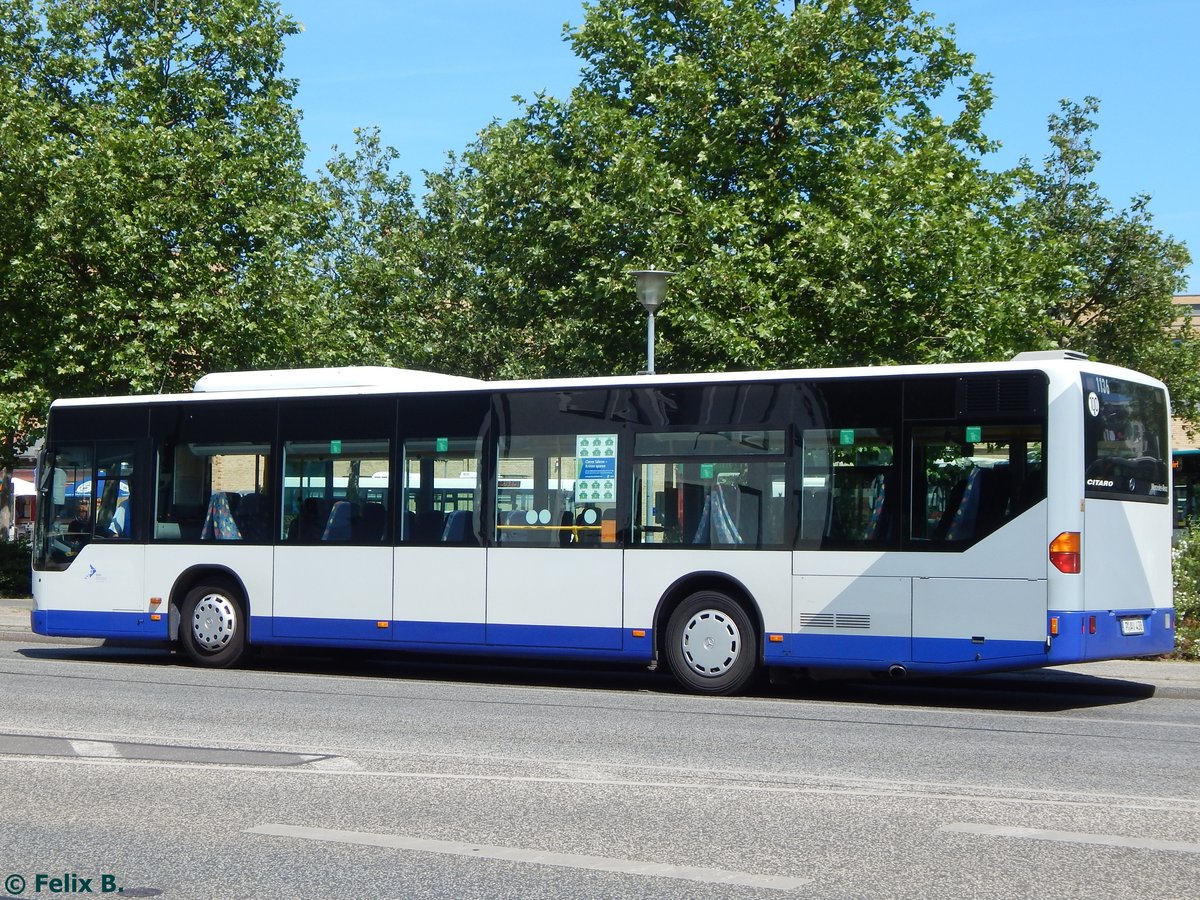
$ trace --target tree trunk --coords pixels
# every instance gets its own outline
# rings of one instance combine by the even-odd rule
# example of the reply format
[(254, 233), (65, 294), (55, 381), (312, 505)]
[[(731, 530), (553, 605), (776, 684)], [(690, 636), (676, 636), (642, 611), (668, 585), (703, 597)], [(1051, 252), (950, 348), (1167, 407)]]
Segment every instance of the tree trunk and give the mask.
[(13, 489), (12, 476), (13, 470), (11, 466), (6, 466), (0, 476), (0, 542), (11, 542), (15, 537), (15, 522), (16, 518), (15, 505), (15, 493)]

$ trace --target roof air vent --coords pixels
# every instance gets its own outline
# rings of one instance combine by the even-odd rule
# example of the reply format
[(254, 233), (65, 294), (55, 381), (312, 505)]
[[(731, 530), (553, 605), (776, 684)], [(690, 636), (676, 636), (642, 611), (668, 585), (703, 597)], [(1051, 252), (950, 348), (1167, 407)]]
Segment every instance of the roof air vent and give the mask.
[(1027, 361), (1045, 361), (1056, 360), (1079, 361), (1089, 361), (1090, 357), (1084, 353), (1068, 349), (1058, 349), (1060, 350), (1036, 351), (1029, 351), (1021, 352), (1012, 357), (1012, 361), (1016, 362)]

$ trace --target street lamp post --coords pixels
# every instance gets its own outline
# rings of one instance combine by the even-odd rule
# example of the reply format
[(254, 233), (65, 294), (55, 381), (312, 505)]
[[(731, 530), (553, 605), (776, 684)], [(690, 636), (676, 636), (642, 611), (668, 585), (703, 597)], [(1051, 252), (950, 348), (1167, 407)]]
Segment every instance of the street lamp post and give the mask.
[(646, 374), (655, 375), (655, 313), (661, 305), (667, 289), (667, 280), (674, 272), (651, 269), (629, 272), (636, 277), (636, 292), (639, 301), (648, 313), (647, 336), (647, 367)]

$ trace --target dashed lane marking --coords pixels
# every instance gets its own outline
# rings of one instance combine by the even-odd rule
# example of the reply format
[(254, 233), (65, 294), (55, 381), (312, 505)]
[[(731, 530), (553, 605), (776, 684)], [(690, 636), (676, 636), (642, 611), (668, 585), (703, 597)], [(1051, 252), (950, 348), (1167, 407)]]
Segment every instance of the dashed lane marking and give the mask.
[(792, 891), (811, 883), (811, 879), (769, 875), (712, 868), (685, 866), (580, 854), (560, 853), (532, 849), (438, 840), (407, 836), (316, 828), (278, 824), (264, 824), (247, 830), (246, 833), (314, 841), (415, 851), (462, 857), (479, 858), (646, 877), (667, 878), (710, 884), (733, 885), (782, 891)]
[(115, 743), (91, 740), (69, 740), (68, 742), (71, 748), (77, 756), (101, 758), (123, 758)]
[(362, 769), (359, 764), (348, 758), (339, 756), (331, 756), (314, 759), (305, 765), (306, 768), (327, 772), (356, 772)]
[(176, 763), (195, 765), (241, 766), (275, 768), (305, 768), (311, 766), (320, 771), (339, 773), (353, 772), (361, 767), (351, 761), (339, 756), (256, 749), (193, 746), (132, 741), (106, 741), (57, 735), (19, 734), (0, 734), (0, 757), (74, 758), (86, 761), (108, 761), (126, 763), (149, 761), (163, 764)]
[(1115, 835), (1072, 832), (1010, 826), (1003, 826), (973, 823), (951, 823), (941, 827), (941, 831), (968, 834), (1115, 847), (1129, 849), (1141, 849), (1200, 854), (1200, 843), (1163, 840)]

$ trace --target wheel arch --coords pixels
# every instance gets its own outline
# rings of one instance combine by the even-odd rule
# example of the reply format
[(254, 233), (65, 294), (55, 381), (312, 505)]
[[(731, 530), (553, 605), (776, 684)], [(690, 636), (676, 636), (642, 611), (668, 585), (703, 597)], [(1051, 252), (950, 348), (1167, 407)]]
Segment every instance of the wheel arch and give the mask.
[(653, 622), (656, 656), (661, 658), (665, 650), (666, 626), (674, 610), (690, 596), (702, 590), (722, 591), (741, 604), (756, 629), (755, 658), (761, 665), (765, 659), (763, 645), (765, 631), (761, 610), (749, 589), (738, 579), (726, 573), (718, 571), (700, 571), (686, 574), (675, 581), (663, 592), (655, 612)]
[(228, 582), (238, 594), (234, 599), (241, 609), (247, 625), (246, 640), (250, 643), (250, 617), (249, 612), (250, 602), (248, 593), (242, 579), (231, 569), (221, 564), (196, 564), (183, 571), (176, 579), (170, 593), (168, 636), (171, 641), (178, 641), (182, 604), (188, 593), (198, 585), (206, 581)]

